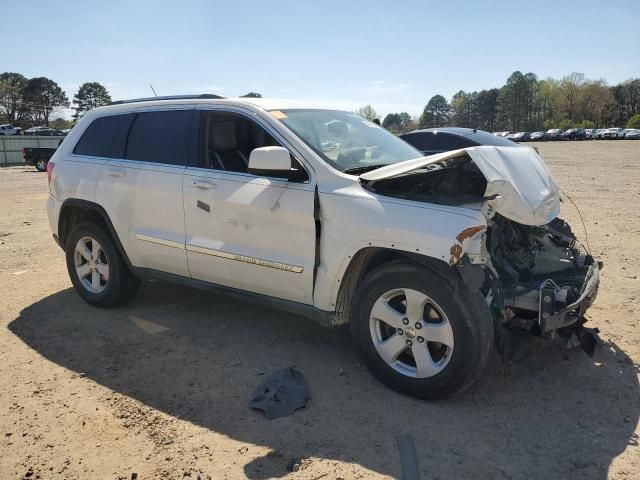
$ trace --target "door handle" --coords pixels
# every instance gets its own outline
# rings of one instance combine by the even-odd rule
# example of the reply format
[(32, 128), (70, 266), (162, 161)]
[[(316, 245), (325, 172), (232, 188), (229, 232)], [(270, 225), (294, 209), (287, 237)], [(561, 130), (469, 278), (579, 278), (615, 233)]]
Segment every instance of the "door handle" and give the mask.
[(112, 168), (106, 168), (105, 171), (106, 174), (113, 177), (121, 177), (125, 176), (126, 172), (124, 170), (110, 167)]
[(218, 186), (217, 185), (207, 180), (194, 180), (192, 184), (194, 187), (203, 190), (209, 190), (214, 189)]

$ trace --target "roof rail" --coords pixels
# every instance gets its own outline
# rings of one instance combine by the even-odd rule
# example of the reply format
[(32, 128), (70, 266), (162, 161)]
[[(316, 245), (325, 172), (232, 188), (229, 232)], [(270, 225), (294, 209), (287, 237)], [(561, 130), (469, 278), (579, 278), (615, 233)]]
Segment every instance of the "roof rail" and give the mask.
[(116, 105), (132, 103), (146, 102), (151, 101), (174, 100), (202, 99), (223, 99), (224, 97), (218, 95), (212, 94), (198, 94), (196, 95), (183, 95), (165, 96), (153, 97), (139, 98), (127, 100), (120, 100), (112, 102), (108, 105)]

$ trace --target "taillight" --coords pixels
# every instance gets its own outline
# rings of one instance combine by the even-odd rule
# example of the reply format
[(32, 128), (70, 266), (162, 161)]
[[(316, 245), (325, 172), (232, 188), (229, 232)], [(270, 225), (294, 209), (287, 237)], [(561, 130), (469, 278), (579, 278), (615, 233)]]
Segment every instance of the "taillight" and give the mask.
[(51, 183), (52, 175), (53, 170), (56, 164), (50, 161), (47, 164), (47, 176), (49, 185)]

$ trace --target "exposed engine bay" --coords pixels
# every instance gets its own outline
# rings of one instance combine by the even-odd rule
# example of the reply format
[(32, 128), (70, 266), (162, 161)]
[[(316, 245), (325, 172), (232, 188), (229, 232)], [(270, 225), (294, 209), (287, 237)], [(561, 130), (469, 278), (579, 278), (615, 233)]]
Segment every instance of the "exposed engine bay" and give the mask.
[(371, 190), (380, 194), (405, 199), (445, 205), (460, 205), (485, 201), (484, 195), (487, 188), (487, 180), (468, 156), (464, 156), (445, 160), (425, 167), (419, 170), (399, 176), (387, 179), (372, 186)]
[[(529, 225), (505, 216), (515, 211), (512, 207), (520, 198), (515, 197), (499, 198), (510, 186), (497, 168), (492, 170), (493, 164), (478, 166), (472, 157), (463, 153), (457, 156), (440, 160), (400, 174), (365, 184), (365, 188), (382, 195), (430, 203), (471, 208), (482, 211), (488, 221), (485, 234), (486, 262), (480, 265), (463, 256), (453, 256), (450, 265), (455, 265), (467, 284), (480, 291), (485, 297), (497, 326), (504, 327), (512, 332), (531, 333), (541, 336), (564, 338), (570, 346), (582, 345), (588, 353), (592, 353), (594, 344), (584, 326), (584, 313), (596, 297), (599, 280), (598, 264), (577, 240), (568, 224), (556, 216), (559, 209), (559, 193), (542, 160), (534, 155), (544, 166), (534, 173), (543, 172), (549, 178), (542, 180), (552, 188), (539, 188), (540, 195), (537, 199), (534, 191), (530, 198), (544, 208), (530, 208), (531, 216), (519, 205), (522, 220), (532, 220)], [(521, 173), (520, 185), (526, 193), (526, 169), (518, 172), (519, 165), (512, 163), (511, 173)], [(503, 210), (492, 207), (501, 200)], [(487, 180), (492, 174), (496, 180), (493, 184)], [(555, 200), (551, 197), (555, 186)]]

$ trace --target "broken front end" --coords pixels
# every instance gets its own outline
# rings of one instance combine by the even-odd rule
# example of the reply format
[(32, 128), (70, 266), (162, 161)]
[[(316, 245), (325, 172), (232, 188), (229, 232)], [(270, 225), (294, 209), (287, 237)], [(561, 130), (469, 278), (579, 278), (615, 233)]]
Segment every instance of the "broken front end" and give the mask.
[(599, 266), (592, 256), (583, 249), (565, 221), (556, 218), (547, 224), (539, 226), (528, 226), (516, 223), (498, 215), (490, 223), (487, 231), (486, 244), (493, 268), (486, 270), (488, 284), (482, 287), (495, 293), (490, 303), (495, 318), (506, 331), (502, 332), (503, 350), (508, 350), (509, 334), (517, 334), (525, 331), (552, 338), (558, 336), (566, 340), (569, 346), (582, 345), (587, 353), (592, 354), (595, 343), (593, 332), (583, 327), (585, 321), (584, 314), (596, 297), (599, 283)]
[[(365, 187), (378, 194), (431, 203), (481, 210), (486, 219), (486, 225), (470, 228), (460, 233), (451, 249), (450, 265), (458, 270), (470, 289), (483, 295), (496, 322), (498, 346), (505, 357), (517, 357), (524, 339), (530, 334), (551, 338), (562, 338), (571, 346), (581, 345), (589, 355), (593, 353), (596, 332), (585, 328), (585, 312), (596, 298), (599, 282), (599, 265), (578, 241), (568, 224), (559, 218), (560, 204), (559, 191), (544, 162), (533, 149), (521, 147), (475, 147), (408, 162), (391, 168), (382, 168), (360, 177)], [(469, 248), (472, 244), (481, 248)]]

